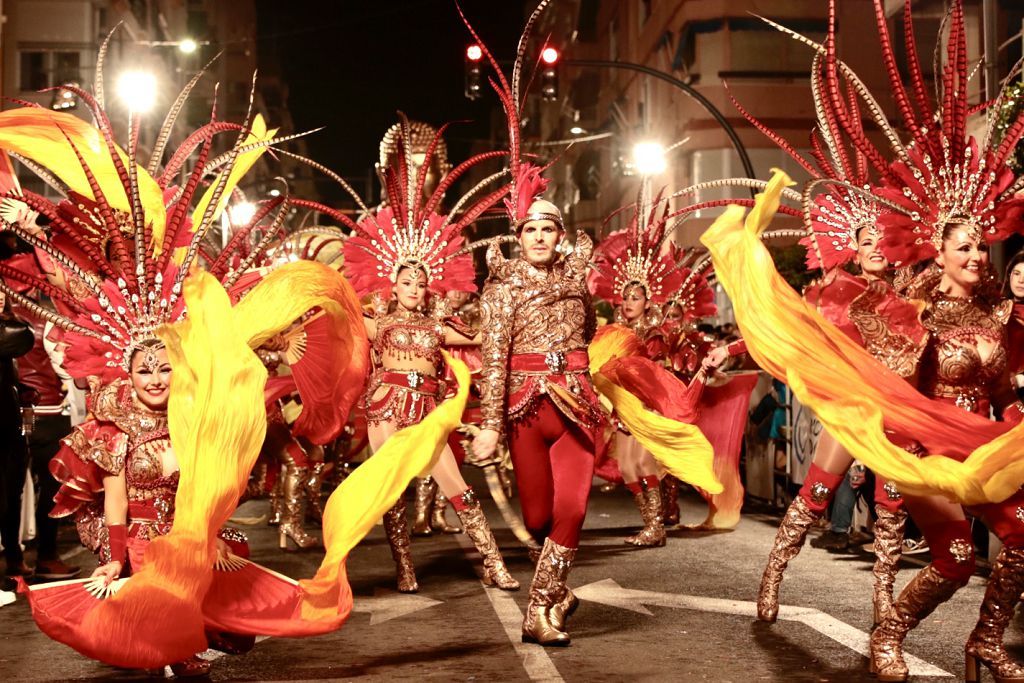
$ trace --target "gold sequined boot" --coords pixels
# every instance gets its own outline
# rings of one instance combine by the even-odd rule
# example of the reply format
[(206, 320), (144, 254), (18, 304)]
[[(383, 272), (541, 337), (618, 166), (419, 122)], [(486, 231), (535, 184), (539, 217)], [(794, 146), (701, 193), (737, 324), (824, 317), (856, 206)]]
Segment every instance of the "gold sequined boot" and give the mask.
[(798, 495), (790, 505), (779, 528), (762, 577), (757, 600), (757, 612), (759, 620), (771, 623), (776, 621), (779, 607), (778, 602), (779, 587), (789, 561), (798, 554), (804, 542), (810, 526), (821, 516), (811, 510), (804, 499)]
[(468, 535), (483, 558), (484, 571), (483, 582), (488, 585), (494, 585), (503, 590), (513, 591), (520, 589), (520, 584), (509, 573), (501, 555), (499, 548), (478, 500), (472, 490), (469, 489), (461, 495), (466, 507), (456, 512)]
[(870, 669), (880, 681), (891, 683), (906, 681), (909, 675), (909, 670), (903, 658), (902, 645), (907, 633), (938, 606), (950, 598), (962, 584), (941, 576), (930, 563), (910, 581), (893, 604), (888, 614), (871, 634), (869, 644)]
[(303, 483), (305, 492), (309, 505), (310, 516), (314, 518), (317, 522), (322, 523), (323, 519), (324, 511), (322, 499), (322, 489), (326, 464), (323, 462), (316, 462), (313, 466), (309, 468), (309, 472)]
[(282, 520), (279, 526), (279, 544), (281, 549), (288, 549), (288, 538), (301, 550), (309, 549), (319, 545), (319, 539), (308, 534), (303, 528), (305, 495), (303, 483), (308, 476), (308, 468), (289, 464), (285, 469), (282, 475), (283, 480), (282, 503)]
[(1003, 645), (1004, 631), (1011, 620), (1024, 588), (1024, 549), (1004, 546), (993, 565), (980, 611), (979, 619), (966, 644), (965, 651), (965, 682), (974, 683), (981, 680), (981, 670), (982, 664), (988, 669), (997, 683), (1024, 681), (1024, 667), (1010, 657)]
[(543, 546), (530, 587), (530, 598), (522, 627), (522, 642), (535, 643), (545, 646), (567, 646), (570, 642), (570, 636), (564, 631), (555, 627), (551, 620), (551, 609), (566, 597), (566, 580), (576, 553), (576, 549), (561, 546), (548, 538)]
[(283, 502), (283, 490), (285, 471), (285, 467), (280, 465), (280, 470), (274, 485), (271, 490), (269, 495), (270, 503), (270, 511), (267, 523), (270, 526), (278, 526), (282, 520), (284, 511)]
[(645, 526), (639, 533), (626, 539), (625, 543), (640, 547), (663, 547), (666, 543), (666, 534), (662, 515), (663, 511), (660, 487), (645, 488), (643, 492), (635, 495), (635, 501), (640, 510)]
[(879, 624), (887, 615), (893, 603), (893, 587), (902, 554), (902, 546), (907, 515), (904, 509), (893, 512), (881, 507), (876, 507), (877, 519), (874, 525), (874, 551), (876, 558), (873, 568), (873, 602), (874, 624)]
[(462, 528), (448, 524), (445, 513), (448, 504), (448, 500), (438, 488), (435, 495), (431, 515), (431, 525), (434, 530), (440, 533), (451, 534), (455, 534), (463, 532)]
[(258, 462), (254, 467), (245, 489), (240, 497), (239, 505), (249, 500), (266, 495), (267, 465), (265, 462)]
[(416, 479), (416, 488), (414, 504), (414, 519), (411, 532), (415, 536), (429, 536), (433, 534), (433, 529), (431, 525), (431, 515), (435, 494), (437, 490), (437, 485), (433, 478), (429, 476)]
[(579, 600), (571, 590), (566, 586), (563, 597), (549, 610), (549, 619), (552, 626), (561, 631), (565, 630), (566, 623), (579, 606)]
[(410, 545), (411, 541), (406, 516), (406, 504), (403, 498), (399, 498), (395, 505), (386, 512), (383, 519), (385, 530), (397, 571), (397, 588), (400, 593), (415, 593), (419, 590), (411, 555)]
[(661, 483), (662, 500), (663, 506), (662, 511), (663, 521), (665, 526), (674, 526), (680, 523), (680, 511), (678, 500), (679, 480), (671, 475), (667, 475), (662, 478)]

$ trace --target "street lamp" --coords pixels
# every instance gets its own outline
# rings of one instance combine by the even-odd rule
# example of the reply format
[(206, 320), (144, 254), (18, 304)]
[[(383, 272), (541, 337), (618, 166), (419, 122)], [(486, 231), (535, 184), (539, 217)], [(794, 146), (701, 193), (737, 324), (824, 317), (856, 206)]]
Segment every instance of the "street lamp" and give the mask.
[(185, 38), (179, 42), (178, 47), (179, 51), (185, 54), (192, 54), (198, 49), (198, 45), (197, 41), (191, 38)]
[(635, 144), (633, 148), (633, 160), (635, 169), (641, 174), (647, 176), (657, 175), (665, 171), (667, 167), (666, 155), (666, 151), (662, 144), (654, 141), (642, 141)]
[(233, 226), (244, 226), (248, 224), (256, 214), (256, 207), (252, 202), (244, 201), (232, 206), (229, 210), (229, 218)]
[(157, 90), (156, 77), (151, 73), (143, 71), (127, 71), (120, 76), (117, 86), (118, 94), (133, 113), (142, 113), (147, 111), (155, 105)]

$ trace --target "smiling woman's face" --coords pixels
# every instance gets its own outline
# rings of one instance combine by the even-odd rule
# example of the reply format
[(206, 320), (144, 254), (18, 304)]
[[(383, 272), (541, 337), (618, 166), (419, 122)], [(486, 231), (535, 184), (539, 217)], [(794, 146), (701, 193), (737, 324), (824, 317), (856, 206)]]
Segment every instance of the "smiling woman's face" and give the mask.
[(936, 259), (936, 263), (943, 269), (943, 277), (962, 295), (969, 295), (980, 281), (988, 263), (989, 253), (988, 245), (980, 237), (977, 230), (961, 223), (947, 227), (942, 244), (942, 248)]
[(880, 234), (874, 229), (866, 228), (859, 231), (857, 238), (857, 252), (856, 261), (863, 274), (875, 277), (881, 277), (889, 265), (888, 261), (880, 249)]
[(133, 354), (131, 361), (131, 381), (136, 394), (142, 404), (153, 410), (162, 410), (167, 408), (172, 370), (168, 358), (166, 348), (143, 347)]

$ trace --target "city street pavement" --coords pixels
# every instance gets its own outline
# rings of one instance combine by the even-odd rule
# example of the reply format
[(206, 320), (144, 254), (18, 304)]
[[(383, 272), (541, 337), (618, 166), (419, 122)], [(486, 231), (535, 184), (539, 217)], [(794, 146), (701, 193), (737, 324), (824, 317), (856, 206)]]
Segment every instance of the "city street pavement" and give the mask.
[[(218, 681), (404, 680), (513, 681), (870, 681), (865, 655), (871, 619), (869, 556), (831, 554), (808, 546), (792, 563), (782, 590), (783, 610), (776, 625), (759, 624), (753, 617), (757, 585), (778, 521), (778, 514), (747, 512), (735, 532), (713, 533), (673, 530), (666, 548), (637, 550), (621, 542), (640, 520), (626, 492), (601, 493), (595, 488), (579, 557), (570, 582), (583, 602), (569, 624), (573, 643), (566, 649), (546, 649), (520, 643), (520, 626), (532, 569), (527, 555), (491, 506), (486, 506), (514, 575), (524, 586), (517, 594), (484, 587), (477, 578), (478, 559), (463, 535), (414, 539), (413, 550), (421, 592), (405, 596), (394, 591), (394, 566), (380, 525), (350, 556), (349, 573), (356, 600), (355, 612), (340, 632), (308, 640), (264, 639), (246, 656), (217, 658), (209, 678)], [(0, 681), (139, 680), (143, 673), (117, 670), (88, 660), (37, 631), (23, 598), (0, 610)], [(977, 577), (911, 634), (907, 645), (915, 681), (950, 681), (962, 674), (962, 646), (977, 614), (985, 579)], [(253, 560), (294, 577), (311, 576), (321, 557), (316, 553), (279, 552), (274, 530), (257, 523), (245, 528), (253, 544)], [(696, 496), (683, 499), (684, 523), (703, 520), (704, 506)], [(917, 556), (905, 564), (896, 584), (900, 589), (928, 556)], [(1011, 652), (1024, 657), (1019, 619), (1007, 634)], [(240, 508), (238, 516), (254, 518), (266, 512), (266, 501), (253, 501)], [(92, 569), (92, 558), (76, 553), (71, 559)]]

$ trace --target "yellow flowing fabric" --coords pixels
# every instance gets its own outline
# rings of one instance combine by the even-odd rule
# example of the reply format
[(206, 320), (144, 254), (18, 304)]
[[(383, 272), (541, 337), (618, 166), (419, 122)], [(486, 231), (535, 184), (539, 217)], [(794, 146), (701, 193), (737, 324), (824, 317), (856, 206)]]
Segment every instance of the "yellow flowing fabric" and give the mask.
[(146, 563), (114, 597), (105, 600), (87, 614), (82, 628), (93, 638), (95, 651), (85, 653), (117, 666), (148, 668), (186, 659), (205, 647), (201, 602), (212, 580), (215, 534), (236, 506), (243, 478), (247, 477), (258, 455), (266, 431), (266, 412), (262, 398), (267, 372), (238, 332), (228, 295), (213, 276), (202, 271), (186, 279), (184, 293), (189, 316), (179, 323), (161, 328), (160, 335), (166, 344), (174, 375), (168, 410), (170, 438), (181, 470), (173, 526), (168, 534), (154, 539), (146, 549)]
[[(131, 213), (131, 204), (119, 177), (100, 131), (74, 115), (43, 108), (23, 107), (0, 112), (0, 149), (16, 153), (34, 161), (45, 167), (75, 192), (89, 198), (95, 199), (81, 164), (64, 135), (63, 130), (74, 142), (110, 205), (125, 212)], [(159, 244), (163, 234), (166, 218), (162, 191), (154, 179), (141, 167), (137, 165), (140, 197), (147, 221), (151, 223), (155, 243)], [(117, 147), (117, 152), (127, 168), (128, 158), (124, 151)]]
[[(928, 401), (804, 302), (776, 272), (770, 255), (759, 237), (776, 213), (782, 188), (793, 183), (784, 173), (776, 172), (744, 221), (744, 208), (731, 205), (701, 238), (712, 254), (716, 274), (732, 301), (738, 324), (752, 356), (761, 367), (790, 386), (796, 396), (815, 413), (824, 426), (852, 455), (880, 475), (894, 482), (903, 492), (916, 495), (941, 495), (967, 505), (1004, 501), (1024, 483), (1024, 430), (1017, 426), (972, 449), (964, 459), (938, 454), (934, 436), (954, 425), (977, 426), (977, 432), (991, 433), (992, 424), (957, 408)], [(890, 442), (886, 437), (882, 422), (904, 434), (917, 430), (917, 436), (934, 454), (918, 458)], [(962, 433), (963, 441), (978, 443), (977, 434)], [(944, 409), (949, 420), (940, 419)]]
[(612, 404), (617, 416), (644, 448), (651, 452), (658, 464), (680, 480), (715, 494), (723, 492), (723, 486), (715, 473), (713, 463), (714, 457), (713, 448), (697, 426), (673, 420), (647, 409), (639, 398), (599, 371), (608, 362), (635, 353), (639, 345), (637, 338), (630, 330), (617, 326), (597, 336), (588, 348), (591, 374), (596, 389)]
[[(201, 606), (212, 579), (216, 533), (232, 513), (259, 452), (267, 426), (262, 394), (267, 373), (251, 348), (291, 325), (301, 314), (316, 306), (328, 312), (334, 324), (360, 330), (352, 345), (352, 365), (363, 369), (368, 346), (355, 293), (338, 272), (315, 262), (295, 262), (273, 272), (232, 309), (227, 294), (212, 276), (202, 271), (186, 279), (184, 294), (188, 308), (188, 318), (160, 330), (175, 372), (168, 413), (171, 440), (181, 470), (172, 530), (149, 544), (144, 566), (117, 594), (90, 611), (82, 625), (91, 642), (70, 643), (85, 654), (117, 666), (147, 668), (185, 659), (206, 647)], [(345, 570), (346, 556), (397, 499), (413, 477), (430, 472), (447, 442), (448, 434), (460, 424), (469, 391), (469, 373), (464, 364), (444, 354), (458, 381), (457, 395), (438, 406), (422, 422), (392, 435), (383, 448), (333, 492), (326, 506), (323, 523), (326, 555), (315, 577), (301, 582), (297, 616), (277, 627), (274, 635), (298, 636), (319, 634), (340, 628), (352, 610), (352, 596)], [(353, 381), (357, 393), (362, 381)]]
[(308, 624), (296, 623), (297, 634), (307, 634), (310, 625), (319, 624), (325, 630), (333, 630), (342, 624), (351, 610), (352, 598), (345, 570), (345, 560), (349, 551), (367, 534), (404, 491), (413, 477), (426, 476), (434, 467), (447, 442), (448, 435), (461, 424), (470, 385), (468, 368), (464, 363), (444, 352), (445, 359), (452, 369), (459, 385), (457, 394), (439, 405), (421, 422), (400, 431), (389, 437), (381, 449), (356, 469), (330, 497), (324, 512), (323, 531), (327, 553), (315, 577), (299, 582), (304, 594), (301, 608), (302, 620)]

